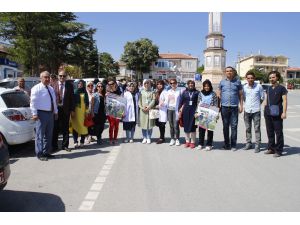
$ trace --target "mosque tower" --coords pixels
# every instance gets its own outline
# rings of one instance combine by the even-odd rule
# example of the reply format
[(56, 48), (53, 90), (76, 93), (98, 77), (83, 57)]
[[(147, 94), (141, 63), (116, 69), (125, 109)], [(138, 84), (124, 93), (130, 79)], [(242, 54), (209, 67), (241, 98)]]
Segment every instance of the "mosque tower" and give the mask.
[(222, 33), (222, 12), (210, 12), (209, 15), (208, 26), (209, 24), (208, 34), (206, 37), (206, 43), (207, 47), (204, 51), (204, 70), (202, 74), (202, 83), (205, 79), (209, 79), (213, 84), (218, 84), (224, 76), (225, 67), (226, 61), (226, 51), (224, 48), (224, 40), (225, 36)]

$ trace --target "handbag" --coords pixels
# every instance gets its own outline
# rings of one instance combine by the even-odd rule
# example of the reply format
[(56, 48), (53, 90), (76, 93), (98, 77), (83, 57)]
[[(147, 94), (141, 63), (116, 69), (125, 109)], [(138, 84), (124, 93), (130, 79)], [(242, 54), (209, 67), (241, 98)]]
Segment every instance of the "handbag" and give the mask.
[(149, 112), (149, 118), (151, 119), (155, 119), (159, 118), (159, 110), (157, 109), (150, 109)]
[(93, 126), (94, 124), (93, 118), (91, 114), (89, 114), (85, 116), (84, 122), (84, 126), (89, 127)]
[(269, 96), (270, 92), (269, 94), (270, 87), (269, 86), (268, 93), (268, 102), (270, 114), (272, 116), (279, 116), (280, 112), (279, 114), (279, 105), (270, 105)]

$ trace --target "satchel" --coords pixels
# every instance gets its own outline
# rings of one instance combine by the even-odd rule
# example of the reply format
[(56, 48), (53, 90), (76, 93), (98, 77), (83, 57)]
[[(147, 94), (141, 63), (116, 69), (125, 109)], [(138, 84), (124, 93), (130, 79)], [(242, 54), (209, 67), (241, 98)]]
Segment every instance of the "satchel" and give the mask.
[(277, 105), (269, 105), (270, 113), (271, 116), (279, 116), (279, 106)]
[(268, 89), (268, 102), (270, 114), (270, 116), (279, 116), (279, 105), (270, 105), (270, 101), (269, 97), (270, 87)]
[(152, 119), (158, 119), (159, 117), (159, 110), (157, 109), (150, 109), (149, 112), (149, 118)]
[(89, 127), (93, 126), (94, 124), (93, 118), (91, 114), (89, 114), (85, 117), (84, 122), (84, 126)]

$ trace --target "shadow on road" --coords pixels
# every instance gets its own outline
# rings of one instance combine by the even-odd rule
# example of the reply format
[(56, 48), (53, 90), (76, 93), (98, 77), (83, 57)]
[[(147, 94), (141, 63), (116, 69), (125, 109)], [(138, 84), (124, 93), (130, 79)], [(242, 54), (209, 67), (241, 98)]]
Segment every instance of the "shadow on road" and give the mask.
[[(55, 157), (57, 157), (53, 160), (62, 158), (66, 159), (70, 159), (82, 157), (95, 155), (98, 154), (105, 154), (110, 153), (110, 151), (106, 151), (98, 150), (92, 149), (94, 150), (80, 151), (80, 152), (76, 150), (72, 150), (72, 152), (65, 154), (55, 154)], [(82, 149), (80, 150), (86, 150), (86, 148)]]
[(61, 198), (55, 195), (46, 193), (29, 192), (17, 191), (4, 190), (0, 192), (0, 212), (65, 212), (65, 206)]
[(283, 152), (283, 156), (286, 156), (298, 154), (300, 155), (300, 148), (298, 147), (293, 147), (286, 145), (288, 146), (284, 146)]

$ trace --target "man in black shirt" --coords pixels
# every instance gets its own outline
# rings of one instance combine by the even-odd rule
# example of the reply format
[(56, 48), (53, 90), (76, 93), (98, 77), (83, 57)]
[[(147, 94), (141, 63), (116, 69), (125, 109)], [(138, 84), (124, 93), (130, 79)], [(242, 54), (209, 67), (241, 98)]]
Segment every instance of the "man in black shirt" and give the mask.
[[(287, 115), (286, 116), (287, 106), (287, 90), (284, 86), (277, 84), (281, 76), (278, 71), (271, 71), (268, 75), (271, 85), (266, 91), (266, 98), (265, 96), (266, 102), (264, 113), (266, 127), (267, 131), (268, 139), (268, 150), (264, 154), (274, 154), (274, 157), (281, 157), (284, 145), (283, 126), (283, 119), (286, 119)], [(278, 114), (271, 112), (270, 108), (277, 108)], [(275, 140), (275, 133), (276, 135), (276, 143)]]

